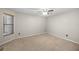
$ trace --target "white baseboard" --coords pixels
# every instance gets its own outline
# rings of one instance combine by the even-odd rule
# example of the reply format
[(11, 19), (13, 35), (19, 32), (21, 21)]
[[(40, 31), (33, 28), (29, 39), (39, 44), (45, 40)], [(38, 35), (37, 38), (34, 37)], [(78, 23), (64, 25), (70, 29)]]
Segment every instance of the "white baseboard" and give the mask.
[(16, 40), (14, 39), (9, 39), (11, 40), (7, 40), (1, 43), (0, 42), (0, 46), (1, 46), (13, 40)]
[(43, 34), (45, 34), (45, 32), (43, 33), (33, 34), (26, 36), (28, 35), (19, 37), (13, 39), (5, 40), (5, 41), (0, 43), (0, 47), (1, 46), (13, 40), (21, 38), (33, 36)]
[(70, 39), (67, 39), (58, 35), (53, 34), (49, 33), (48, 34), (59, 38), (62, 39), (69, 41), (74, 43), (79, 44), (79, 42), (74, 41)]
[(45, 34), (47, 33), (45, 31), (44, 33), (40, 33), (34, 34), (27, 35), (18, 37), (17, 39), (20, 38), (29, 37), (38, 35)]
[[(27, 36), (20, 37), (13, 39), (7, 40), (1, 43), (0, 44), (1, 47), (2, 45), (7, 43), (13, 40), (20, 38), (28, 37), (38, 35), (45, 34), (47, 33), (40, 33), (36, 34), (32, 34)], [(46, 34), (48, 34), (59, 38), (69, 41), (74, 43), (79, 44), (79, 43), (69, 39), (66, 39), (60, 36), (49, 33)]]

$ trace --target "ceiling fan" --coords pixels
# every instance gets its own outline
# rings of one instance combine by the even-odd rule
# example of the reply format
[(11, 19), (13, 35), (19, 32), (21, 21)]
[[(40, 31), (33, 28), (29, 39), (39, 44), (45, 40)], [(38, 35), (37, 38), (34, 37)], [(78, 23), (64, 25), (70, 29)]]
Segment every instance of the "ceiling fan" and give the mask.
[(47, 9), (42, 9), (43, 11), (42, 12), (44, 16), (47, 16), (52, 14), (54, 10), (53, 9), (49, 9), (45, 8)]
[(37, 11), (41, 12), (41, 15), (46, 16), (52, 15), (54, 11), (54, 9), (50, 8), (40, 8), (38, 9), (33, 10), (31, 11), (35, 11), (39, 12)]

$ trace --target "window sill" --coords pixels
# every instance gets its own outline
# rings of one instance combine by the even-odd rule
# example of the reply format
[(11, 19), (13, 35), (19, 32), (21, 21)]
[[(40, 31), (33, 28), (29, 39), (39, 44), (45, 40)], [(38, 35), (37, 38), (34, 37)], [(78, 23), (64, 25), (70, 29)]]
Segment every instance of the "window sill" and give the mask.
[(8, 33), (10, 34), (6, 33), (2, 35), (4, 36), (8, 36), (14, 34), (12, 33)]

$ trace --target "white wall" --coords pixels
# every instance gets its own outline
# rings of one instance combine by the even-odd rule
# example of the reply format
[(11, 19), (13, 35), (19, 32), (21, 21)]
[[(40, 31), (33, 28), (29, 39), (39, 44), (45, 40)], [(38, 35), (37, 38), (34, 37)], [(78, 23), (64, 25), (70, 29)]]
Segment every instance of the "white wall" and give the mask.
[(17, 37), (19, 32), (21, 33), (20, 37), (25, 37), (29, 36), (34, 35), (45, 33), (45, 18), (43, 17), (36, 16), (32, 15), (28, 15), (20, 13), (16, 13), (16, 14), (15, 18), (16, 16), (15, 20), (16, 18), (15, 23), (16, 21), (15, 25), (16, 35)]
[[(17, 13), (13, 11), (5, 9), (0, 9), (0, 45), (1, 45), (12, 40), (16, 39), (20, 37), (25, 37), (33, 35), (41, 34), (45, 33), (45, 19), (46, 18), (37, 16), (24, 14), (20, 13)], [(9, 14), (14, 15), (15, 19), (14, 17), (14, 34), (7, 36), (3, 37), (3, 15), (4, 13), (8, 13)], [(19, 36), (18, 34), (20, 31), (21, 35)]]
[[(79, 43), (79, 10), (76, 9), (76, 10), (71, 11), (57, 15), (49, 17), (48, 20), (47, 31), (48, 33), (56, 36), (64, 39), (68, 39), (75, 42)], [(70, 35), (68, 36), (70, 37), (66, 38), (66, 34)]]
[[(15, 13), (16, 12), (12, 11), (6, 9), (0, 8), (0, 45), (4, 44), (5, 43), (14, 39), (15, 39), (15, 34), (13, 34), (9, 36), (4, 37), (3, 34), (3, 14), (5, 13), (13, 15), (15, 15)], [(14, 20), (15, 20), (15, 19), (14, 18)], [(15, 26), (14, 25), (14, 27), (15, 27)]]
[[(10, 41), (19, 37), (27, 37), (28, 36), (40, 34), (48, 32), (48, 33), (56, 36), (59, 37), (66, 39), (66, 36), (64, 35), (68, 34), (69, 36), (67, 39), (71, 40), (75, 42), (78, 42), (79, 44), (79, 10), (70, 11), (65, 13), (60, 14), (53, 16), (51, 16), (47, 18), (37, 16), (24, 14), (20, 13), (16, 13), (13, 11), (2, 9), (0, 9), (0, 45), (5, 43), (6, 42)], [(15, 31), (13, 32), (16, 32), (12, 35), (4, 37), (2, 35), (3, 26), (1, 25), (3, 25), (2, 18), (3, 20), (2, 16), (3, 18), (3, 13), (7, 13), (12, 14), (14, 15), (15, 13), (15, 18), (14, 22), (15, 20), (14, 24), (15, 24), (14, 29)], [(21, 35), (19, 36), (18, 34), (20, 31)]]

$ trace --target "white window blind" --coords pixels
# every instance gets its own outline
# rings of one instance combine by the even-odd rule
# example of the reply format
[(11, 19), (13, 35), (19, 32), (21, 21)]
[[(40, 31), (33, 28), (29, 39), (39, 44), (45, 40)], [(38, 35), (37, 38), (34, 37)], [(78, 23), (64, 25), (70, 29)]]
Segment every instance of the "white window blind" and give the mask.
[(8, 14), (4, 14), (3, 19), (3, 35), (6, 35), (13, 34), (14, 30), (13, 25), (14, 25), (14, 21), (12, 20), (14, 20), (14, 16)]

